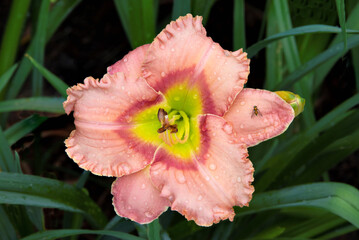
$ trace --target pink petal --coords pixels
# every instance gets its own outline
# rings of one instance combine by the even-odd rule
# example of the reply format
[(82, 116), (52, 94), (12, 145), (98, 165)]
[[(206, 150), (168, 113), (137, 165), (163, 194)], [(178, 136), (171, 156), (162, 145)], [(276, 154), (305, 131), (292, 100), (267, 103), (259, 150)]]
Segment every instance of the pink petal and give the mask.
[(161, 196), (166, 197), (172, 202), (171, 209), (179, 212), (185, 216), (188, 220), (194, 220), (198, 225), (205, 226), (209, 226), (222, 220), (228, 219), (232, 221), (235, 215), (232, 206), (247, 206), (252, 197), (254, 189), (251, 183), (253, 180), (253, 169), (252, 164), (247, 157), (247, 150), (245, 145), (236, 143), (231, 126), (222, 118), (214, 115), (205, 115), (199, 117), (202, 143), (200, 151), (193, 151), (192, 159), (179, 159), (171, 155), (164, 149), (159, 149), (156, 153), (154, 162), (151, 167), (151, 178), (155, 186), (161, 190)]
[(198, 87), (201, 91), (201, 96), (203, 101), (203, 113), (210, 113), (222, 116), (232, 103), (236, 96), (241, 90), (246, 82), (249, 72), (249, 60), (246, 53), (241, 50), (234, 52), (223, 50), (218, 43), (213, 42), (212, 39), (206, 36), (206, 31), (202, 24), (202, 17), (198, 16), (194, 18), (189, 14), (170, 23), (155, 39), (149, 48), (143, 67), (143, 75), (147, 81), (156, 91), (160, 91), (166, 95), (166, 91), (175, 83), (188, 81), (188, 87)]
[(118, 178), (112, 185), (111, 193), (113, 194), (113, 203), (116, 213), (120, 216), (125, 217), (142, 224), (151, 222), (157, 218), (167, 209), (170, 203), (167, 199), (160, 196), (160, 192), (155, 188), (151, 182), (149, 171), (150, 166), (138, 172)]
[[(237, 134), (237, 139), (249, 146), (253, 146), (261, 142), (274, 137), (284, 132), (288, 127), (294, 118), (294, 111), (290, 104), (287, 103), (276, 94), (272, 92), (264, 90), (247, 88), (242, 90), (229, 110), (224, 117), (227, 120), (232, 124)], [(260, 112), (256, 115), (253, 113), (255, 105)]]
[(66, 152), (79, 166), (98, 175), (115, 176), (120, 176), (140, 170), (152, 161), (156, 147), (150, 144), (139, 140), (130, 134), (130, 129), (135, 123), (132, 122), (132, 115), (140, 110), (157, 103), (161, 97), (141, 78), (136, 77), (140, 70), (140, 66), (144, 57), (146, 46), (136, 49), (123, 58), (132, 63), (131, 73), (128, 73), (129, 77), (122, 72), (117, 72), (113, 69), (121, 69), (121, 63), (116, 63), (114, 67), (109, 69), (113, 74), (107, 74), (99, 81), (91, 77), (86, 78), (83, 84), (79, 84), (67, 90), (68, 96), (67, 101), (64, 102), (64, 108), (67, 114), (74, 111), (76, 129), (65, 142), (67, 148)]

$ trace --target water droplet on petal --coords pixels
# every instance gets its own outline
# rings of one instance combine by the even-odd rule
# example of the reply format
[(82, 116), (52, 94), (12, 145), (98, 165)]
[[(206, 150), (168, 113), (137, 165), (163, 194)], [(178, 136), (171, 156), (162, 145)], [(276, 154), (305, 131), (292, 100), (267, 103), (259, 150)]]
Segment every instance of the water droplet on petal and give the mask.
[(164, 50), (165, 48), (166, 47), (162, 44), (160, 44), (160, 49)]
[(214, 138), (216, 136), (216, 132), (213, 132), (212, 135)]
[(176, 50), (173, 48), (171, 48), (171, 52), (174, 52)]
[(193, 96), (193, 99), (197, 99), (198, 97), (197, 93), (196, 95), (195, 93)]
[(175, 172), (175, 176), (177, 181), (182, 184), (186, 182), (186, 179), (183, 173), (183, 172), (178, 170), (178, 171)]
[(202, 207), (199, 207), (199, 210), (202, 210)]
[(197, 200), (201, 201), (203, 198), (202, 194), (201, 196), (200, 194), (197, 199)]
[(120, 89), (125, 90), (125, 87), (123, 86), (120, 87), (122, 88)]
[(141, 188), (142, 190), (146, 188), (146, 186), (144, 182), (141, 186)]
[(212, 163), (209, 165), (209, 169), (211, 170), (215, 170), (216, 169), (216, 165)]
[(130, 210), (133, 208), (129, 205), (128, 208)]
[(241, 100), (240, 105), (244, 106), (242, 105), (245, 105), (245, 103), (246, 102), (242, 101)]
[(237, 182), (241, 182), (241, 177), (237, 177)]
[(230, 102), (232, 102), (233, 98), (232, 97), (228, 97), (227, 101)]
[(180, 97), (174, 97), (175, 102), (176, 101), (180, 101)]
[(221, 77), (217, 77), (217, 80), (220, 81), (221, 79)]
[(183, 90), (184, 88), (183, 84), (182, 86), (181, 84), (179, 87), (180, 90)]
[(126, 175), (130, 174), (131, 168), (130, 170), (130, 166), (126, 163), (123, 163), (122, 165), (121, 163), (121, 167), (123, 171)]
[(210, 179), (209, 175), (208, 177), (207, 175), (205, 178), (206, 181), (209, 181)]
[(212, 156), (208, 153), (204, 155), (204, 159), (208, 160), (208, 159)]
[(242, 124), (240, 124), (240, 128), (244, 128), (244, 125)]
[(126, 56), (123, 60), (125, 61), (123, 62), (127, 62), (128, 60)]
[(166, 76), (166, 73), (165, 72), (161, 72), (161, 76), (164, 77)]
[(227, 123), (223, 126), (223, 130), (228, 134), (232, 134), (233, 132), (233, 127), (228, 123)]
[(147, 211), (146, 213), (145, 211), (145, 216), (149, 218), (150, 218), (154, 215), (152, 213)]

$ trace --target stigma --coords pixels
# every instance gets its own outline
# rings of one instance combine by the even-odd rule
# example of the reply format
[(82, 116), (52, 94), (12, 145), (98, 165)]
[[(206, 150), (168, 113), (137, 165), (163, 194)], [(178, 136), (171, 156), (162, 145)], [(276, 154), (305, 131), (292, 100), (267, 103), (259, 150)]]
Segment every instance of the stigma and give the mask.
[[(164, 142), (170, 146), (180, 143), (181, 144), (187, 142), (189, 135), (189, 120), (186, 114), (182, 111), (172, 110), (169, 115), (163, 108), (159, 108), (157, 115), (157, 117), (161, 124), (161, 127), (157, 131), (159, 134), (159, 136)], [(181, 129), (178, 128), (176, 122), (181, 123)]]

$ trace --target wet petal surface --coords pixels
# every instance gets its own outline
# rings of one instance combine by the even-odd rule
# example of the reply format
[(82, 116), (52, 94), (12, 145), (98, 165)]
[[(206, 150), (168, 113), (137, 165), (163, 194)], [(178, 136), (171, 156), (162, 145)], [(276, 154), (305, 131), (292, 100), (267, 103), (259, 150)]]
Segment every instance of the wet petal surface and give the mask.
[(144, 224), (151, 222), (167, 209), (170, 204), (169, 200), (160, 196), (160, 192), (152, 185), (149, 173), (149, 166), (138, 172), (118, 178), (112, 185), (111, 192), (113, 196), (113, 204), (118, 215), (130, 219), (139, 223)]
[[(67, 114), (74, 111), (76, 129), (65, 142), (67, 148), (66, 152), (79, 166), (98, 175), (115, 176), (121, 176), (141, 169), (151, 162), (156, 147), (149, 141), (143, 141), (137, 138), (132, 129), (140, 123), (133, 120), (133, 115), (138, 112), (151, 106), (161, 101), (161, 96), (151, 89), (143, 79), (135, 77), (136, 75), (133, 71), (139, 73), (141, 64), (145, 54), (146, 46), (136, 49), (123, 58), (132, 63), (132, 73), (127, 76), (122, 72), (117, 72), (110, 70), (113, 74), (108, 73), (99, 81), (91, 77), (85, 79), (84, 84), (79, 84), (67, 90), (68, 96), (67, 101), (63, 104)], [(115, 63), (120, 70), (119, 63)]]
[(151, 178), (155, 186), (161, 190), (161, 196), (168, 198), (172, 202), (171, 209), (179, 212), (185, 216), (188, 220), (194, 220), (198, 225), (205, 226), (209, 226), (222, 220), (227, 219), (233, 220), (234, 215), (233, 206), (246, 206), (251, 199), (254, 189), (251, 185), (253, 178), (253, 169), (252, 164), (247, 157), (246, 145), (236, 143), (231, 126), (221, 117), (211, 115), (199, 116), (199, 124), (201, 131), (201, 147), (196, 153), (194, 150), (192, 156), (188, 159), (177, 158), (172, 155), (165, 149), (159, 149), (156, 153), (154, 162), (151, 167)]
[(276, 94), (265, 90), (244, 88), (237, 97), (234, 103), (224, 117), (227, 120), (232, 124), (237, 135), (237, 139), (249, 146), (253, 146), (261, 142), (274, 137), (284, 132), (292, 121), (294, 117), (294, 112), (293, 108)]
[(247, 79), (249, 72), (249, 61), (246, 54), (241, 51), (231, 52), (224, 50), (210, 38), (206, 36), (206, 32), (202, 24), (202, 17), (197, 17), (193, 18), (190, 14), (172, 22), (158, 35), (150, 46), (143, 67), (143, 75), (148, 83), (156, 90), (165, 94), (173, 84), (187, 83), (187, 89), (194, 87), (200, 88), (199, 98), (203, 99), (203, 109), (202, 113), (210, 113), (222, 116), (229, 107), (242, 88)]

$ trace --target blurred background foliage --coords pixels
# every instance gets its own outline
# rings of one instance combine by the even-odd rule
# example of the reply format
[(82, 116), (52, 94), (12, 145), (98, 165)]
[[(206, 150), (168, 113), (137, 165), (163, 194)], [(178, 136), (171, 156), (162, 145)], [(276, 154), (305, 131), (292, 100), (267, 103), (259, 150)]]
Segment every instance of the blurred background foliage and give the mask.
[[(174, 239), (346, 239), (358, 239), (359, 217), (359, 93), (359, 3), (355, 0), (267, 0), (255, 1), (233, 0), (117, 0), (111, 1), (75, 0), (1, 0), (0, 5), (0, 125), (0, 236), (1, 240), (24, 239)], [(131, 49), (151, 41), (168, 22), (188, 13), (203, 16), (208, 34), (225, 49), (234, 50), (243, 47), (251, 59), (251, 71), (247, 87), (294, 91), (306, 99), (306, 110), (295, 120), (285, 134), (248, 149), (256, 170), (254, 184), (256, 191), (249, 207), (235, 209), (238, 214), (233, 222), (225, 221), (208, 228), (198, 227), (175, 212), (168, 211), (150, 225), (140, 225), (115, 215), (111, 202), (110, 188), (113, 178), (100, 178), (80, 169), (65, 153), (63, 141), (74, 127), (72, 118), (64, 115), (62, 104), (66, 96), (66, 88), (79, 82), (88, 76), (101, 77), (108, 66), (120, 59)]]

